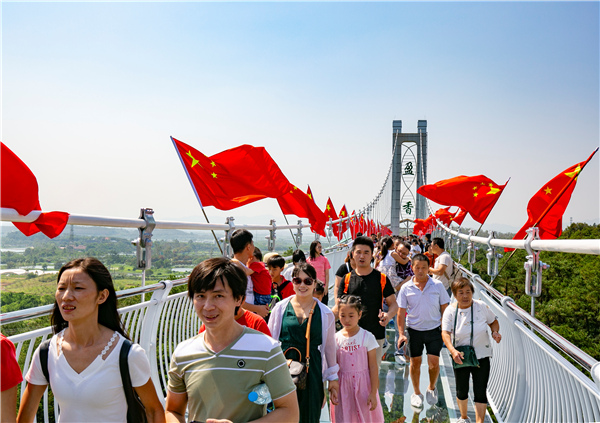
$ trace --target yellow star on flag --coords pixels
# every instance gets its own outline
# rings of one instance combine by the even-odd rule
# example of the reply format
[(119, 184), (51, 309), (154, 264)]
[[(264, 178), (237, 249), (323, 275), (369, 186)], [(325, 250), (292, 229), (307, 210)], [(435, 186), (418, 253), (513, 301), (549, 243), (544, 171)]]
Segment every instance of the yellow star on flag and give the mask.
[(474, 185), (473, 190), (477, 190), (478, 188), (479, 187), (475, 186)]
[(577, 177), (581, 170), (581, 166), (579, 164), (576, 169), (572, 172), (568, 172), (564, 174), (570, 178)]
[(217, 174), (213, 172), (211, 175), (213, 178), (217, 178)]
[(191, 151), (188, 151), (187, 154), (192, 160), (192, 164), (191, 167), (194, 167), (197, 163), (198, 165), (199, 161), (195, 159), (191, 153)]
[(311, 194), (307, 194), (310, 199), (312, 200), (312, 195)]
[(477, 191), (476, 193), (473, 194), (473, 197), (477, 197), (478, 195)]
[(552, 193), (552, 189), (550, 187), (546, 187), (544, 190), (547, 196), (548, 195)]
[[(495, 194), (499, 192), (500, 190), (499, 188), (495, 188), (491, 187), (489, 193), (488, 191), (487, 195), (491, 194)], [(491, 183), (490, 186), (492, 186)]]
[(216, 165), (214, 161), (210, 161), (212, 162), (210, 163), (212, 167), (215, 167)]
[(326, 208), (329, 212), (330, 210), (331, 209), (329, 205), (327, 205)]
[(342, 210), (340, 214), (343, 216), (344, 216), (347, 214), (343, 211)]

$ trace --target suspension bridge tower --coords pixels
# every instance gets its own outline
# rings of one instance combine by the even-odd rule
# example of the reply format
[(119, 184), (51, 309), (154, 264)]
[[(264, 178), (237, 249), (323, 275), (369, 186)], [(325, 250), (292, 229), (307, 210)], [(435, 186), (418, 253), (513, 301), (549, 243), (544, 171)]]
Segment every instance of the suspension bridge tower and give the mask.
[(417, 126), (417, 133), (402, 133), (402, 120), (394, 120), (392, 137), (393, 143), (393, 157), (391, 174), (392, 178), (391, 211), (391, 231), (396, 235), (408, 231), (413, 226), (411, 221), (416, 218), (423, 219), (427, 217), (425, 198), (417, 195), (416, 190), (421, 186), (427, 183), (427, 120), (419, 120)]

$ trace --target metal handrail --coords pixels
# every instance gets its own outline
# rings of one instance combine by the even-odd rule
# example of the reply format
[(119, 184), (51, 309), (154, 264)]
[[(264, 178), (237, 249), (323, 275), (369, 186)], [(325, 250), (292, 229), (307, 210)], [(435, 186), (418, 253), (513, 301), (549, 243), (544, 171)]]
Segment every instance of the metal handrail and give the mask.
[[(39, 317), (50, 315), (55, 305), (52, 304), (0, 314), (0, 325), (8, 324)], [(162, 281), (155, 284), (142, 287), (137, 287), (119, 291), (117, 293), (117, 299), (122, 299), (156, 291), (159, 290), (164, 290), (166, 285), (164, 281)], [(187, 283), (187, 279), (179, 279), (172, 281), (174, 286), (179, 286)]]
[(530, 245), (532, 250), (571, 253), (600, 255), (600, 239), (583, 239), (579, 240), (567, 239), (543, 240), (533, 240), (530, 244), (525, 240), (502, 239), (494, 238), (490, 240), (484, 237), (472, 236), (454, 230), (445, 225), (438, 222), (438, 225), (447, 232), (466, 241), (487, 245), (489, 240), (489, 245), (496, 247), (520, 249), (526, 249)]

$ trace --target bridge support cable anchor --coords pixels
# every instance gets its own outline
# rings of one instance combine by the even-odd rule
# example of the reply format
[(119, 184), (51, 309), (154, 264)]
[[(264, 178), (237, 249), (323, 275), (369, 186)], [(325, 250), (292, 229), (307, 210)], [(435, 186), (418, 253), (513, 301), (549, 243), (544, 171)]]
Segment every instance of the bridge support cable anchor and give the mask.
[(275, 218), (270, 220), (270, 224), (272, 227), (271, 231), (270, 229), (269, 231), (269, 235), (265, 237), (267, 241), (267, 245), (269, 252), (273, 252), (275, 248), (276, 232), (276, 222)]
[(333, 219), (330, 217), (328, 222), (327, 229), (327, 233), (326, 233), (329, 246), (331, 246), (331, 239), (333, 235), (333, 222), (332, 224)]
[[(141, 208), (139, 219), (143, 219), (146, 225), (142, 228), (138, 228), (139, 234), (137, 239), (131, 242), (136, 246), (136, 252), (137, 268), (142, 270), (142, 275), (141, 286), (145, 288), (145, 283), (146, 269), (151, 268), (151, 257), (152, 233), (156, 225), (155, 220), (153, 216), (154, 212), (152, 208)], [(145, 295), (141, 294), (141, 302), (145, 302)]]
[(298, 226), (297, 232), (293, 237), (297, 249), (299, 249), (302, 243), (302, 229), (303, 227), (302, 220), (298, 220)]
[(542, 271), (548, 269), (550, 265), (541, 261), (539, 257), (540, 253), (539, 251), (534, 251), (531, 246), (532, 240), (539, 240), (539, 227), (533, 227), (526, 230), (527, 234), (527, 238), (525, 240), (525, 248), (528, 254), (526, 257), (526, 261), (524, 264), (525, 274), (525, 293), (531, 297), (531, 316), (535, 316), (535, 298), (540, 296), (542, 291)]
[(474, 234), (474, 232), (471, 228), (469, 231), (468, 241), (467, 254), (467, 260), (470, 266), (470, 270), (472, 273), (473, 269), (473, 265), (476, 261), (476, 254), (477, 248), (471, 238)]
[(221, 240), (223, 244), (222, 251), (224, 257), (233, 257), (233, 252), (230, 243), (231, 235), (236, 228), (234, 222), (235, 218), (233, 216), (227, 217), (225, 223), (229, 225), (229, 229), (225, 229), (224, 237)]
[(496, 238), (496, 232), (492, 230), (487, 240), (488, 249), (486, 254), (487, 262), (487, 272), (491, 279), (490, 285), (492, 285), (496, 276), (498, 273), (498, 267), (499, 259), (503, 257), (503, 255), (496, 252), (496, 247), (491, 245), (491, 240)]

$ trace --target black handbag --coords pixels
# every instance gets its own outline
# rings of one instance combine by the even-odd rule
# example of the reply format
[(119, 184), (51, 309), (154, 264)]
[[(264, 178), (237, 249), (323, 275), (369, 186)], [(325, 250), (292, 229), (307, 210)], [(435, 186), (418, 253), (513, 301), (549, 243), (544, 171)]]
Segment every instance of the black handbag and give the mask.
[(128, 363), (128, 354), (132, 344), (128, 339), (124, 339), (120, 352), (119, 359), (120, 372), (127, 404), (127, 423), (147, 423), (148, 421), (145, 410), (145, 408), (136, 392), (135, 392), (131, 382)]
[(473, 346), (473, 318), (473, 301), (471, 307), (471, 328), (470, 345), (455, 347), (456, 334), (456, 330), (457, 318), (459, 312), (458, 305), (457, 306), (456, 314), (455, 315), (453, 347), (458, 351), (463, 353), (464, 355), (462, 358), (462, 364), (458, 364), (453, 359), (453, 367), (454, 369), (466, 367), (479, 367), (479, 362), (476, 355), (475, 350)]

